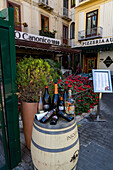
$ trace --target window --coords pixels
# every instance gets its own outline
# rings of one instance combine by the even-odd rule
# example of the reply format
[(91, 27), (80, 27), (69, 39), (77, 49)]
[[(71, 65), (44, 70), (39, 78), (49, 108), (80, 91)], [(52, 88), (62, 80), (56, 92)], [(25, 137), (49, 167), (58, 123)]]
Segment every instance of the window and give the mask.
[(64, 6), (67, 10), (68, 8), (68, 0), (63, 0), (63, 8)]
[(75, 0), (71, 0), (71, 8), (75, 7)]
[(89, 13), (86, 14), (86, 37), (89, 37), (97, 35), (97, 29), (98, 15), (98, 10), (94, 10), (96, 11), (93, 11)]
[(75, 23), (73, 23), (75, 22), (71, 23), (70, 28), (70, 39), (74, 39), (75, 37)]
[(41, 15), (41, 30), (48, 31), (49, 31), (49, 18), (45, 16)]
[(21, 19), (20, 6), (11, 2), (8, 2), (8, 7), (10, 7), (14, 8), (14, 14), (15, 26), (15, 30), (21, 31)]
[(68, 44), (68, 27), (64, 25), (63, 26), (63, 42), (64, 44)]

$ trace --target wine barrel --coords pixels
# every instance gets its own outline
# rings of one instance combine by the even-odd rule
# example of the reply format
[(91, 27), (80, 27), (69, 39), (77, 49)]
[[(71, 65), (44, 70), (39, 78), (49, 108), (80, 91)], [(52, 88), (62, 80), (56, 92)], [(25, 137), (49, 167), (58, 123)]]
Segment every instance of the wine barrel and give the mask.
[(34, 119), (33, 127), (32, 131), (31, 148), (31, 152), (32, 160), (34, 165), (34, 169), (43, 170), (75, 170), (78, 159), (79, 153), (79, 142), (77, 126), (75, 119), (70, 122), (68, 122), (62, 119), (58, 120), (58, 121), (57, 125), (50, 125), (49, 123), (45, 124), (43, 124), (38, 121)]

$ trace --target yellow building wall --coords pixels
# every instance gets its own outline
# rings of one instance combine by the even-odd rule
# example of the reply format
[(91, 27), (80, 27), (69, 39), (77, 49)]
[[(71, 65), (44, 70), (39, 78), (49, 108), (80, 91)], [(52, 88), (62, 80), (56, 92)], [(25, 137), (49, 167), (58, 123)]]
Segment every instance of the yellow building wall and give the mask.
[(79, 18), (80, 13), (84, 12), (84, 29), (82, 30), (86, 30), (86, 13), (87, 13), (94, 10), (98, 9), (98, 27), (100, 24), (100, 6), (103, 4), (113, 1), (113, 0), (86, 0), (88, 1), (84, 1), (80, 3), (78, 7), (75, 8), (75, 44), (78, 44), (78, 39), (79, 25), (79, 21), (80, 23)]
[[(113, 36), (113, 29), (112, 31), (113, 25), (113, 0), (85, 0), (81, 2), (78, 7), (75, 8), (75, 44), (79, 46), (80, 44), (80, 42), (78, 42), (78, 32), (84, 30), (86, 30), (86, 13), (93, 11), (97, 9), (98, 9), (98, 27), (101, 26), (103, 27), (103, 33), (102, 37), (104, 38), (111, 37)], [(99, 51), (97, 54), (97, 68), (104, 69), (108, 69), (104, 63), (103, 61), (109, 56), (110, 56), (113, 61), (113, 51)], [(111, 64), (109, 68), (112, 72), (113, 70), (113, 64)], [(80, 30), (80, 23), (82, 25), (81, 28), (83, 28), (84, 29)], [(82, 19), (82, 21), (79, 20)], [(84, 60), (82, 61), (84, 62)], [(84, 65), (84, 63), (82, 64)], [(83, 56), (84, 58), (84, 55)]]

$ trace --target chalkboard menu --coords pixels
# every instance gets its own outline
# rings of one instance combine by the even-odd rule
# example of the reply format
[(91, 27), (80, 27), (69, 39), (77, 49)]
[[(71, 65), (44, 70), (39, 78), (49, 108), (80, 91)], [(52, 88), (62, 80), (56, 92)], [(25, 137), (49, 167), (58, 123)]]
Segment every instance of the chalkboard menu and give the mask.
[(112, 91), (111, 77), (110, 70), (95, 69), (92, 70), (93, 76), (93, 80), (94, 92), (100, 92), (107, 93), (111, 93)]

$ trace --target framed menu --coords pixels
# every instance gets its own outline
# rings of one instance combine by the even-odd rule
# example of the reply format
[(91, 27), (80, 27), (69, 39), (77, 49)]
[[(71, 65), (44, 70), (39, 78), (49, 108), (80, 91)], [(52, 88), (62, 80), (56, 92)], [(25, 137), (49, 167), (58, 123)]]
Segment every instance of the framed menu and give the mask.
[(111, 93), (112, 92), (112, 88), (111, 77), (110, 70), (96, 69), (92, 69), (93, 76), (93, 80), (94, 92), (97, 92), (102, 93), (100, 92), (105, 93)]

